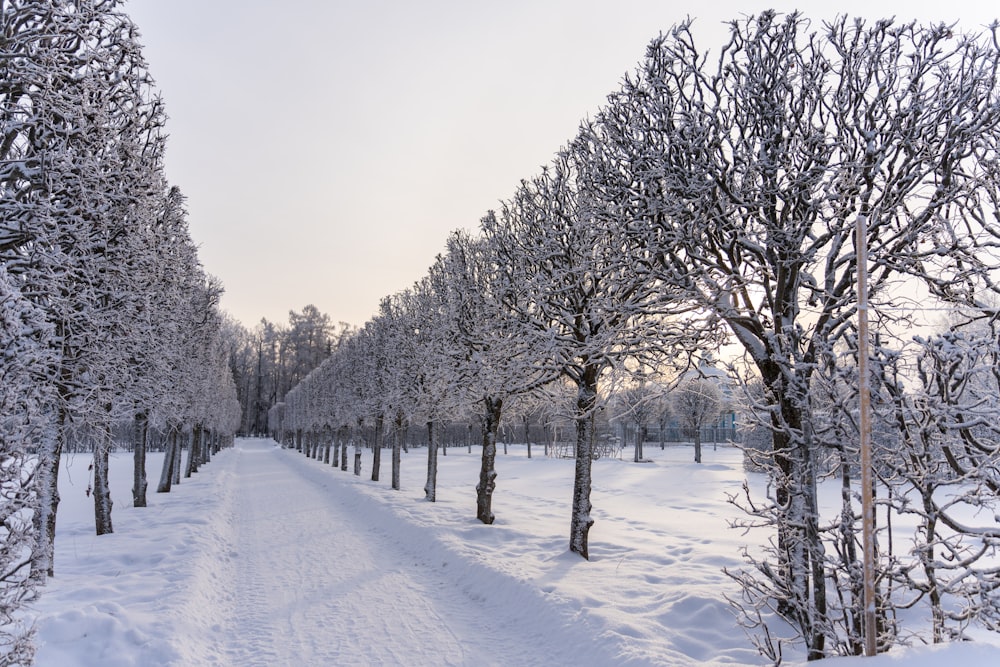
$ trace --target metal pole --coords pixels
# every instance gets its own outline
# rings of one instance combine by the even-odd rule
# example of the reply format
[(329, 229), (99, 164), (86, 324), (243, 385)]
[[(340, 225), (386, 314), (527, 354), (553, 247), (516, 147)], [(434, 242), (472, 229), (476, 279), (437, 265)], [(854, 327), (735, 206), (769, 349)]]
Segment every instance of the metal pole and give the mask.
[(876, 605), (875, 598), (874, 573), (875, 556), (873, 478), (872, 469), (869, 352), (867, 263), (868, 259), (867, 236), (867, 215), (858, 215), (856, 229), (858, 312), (858, 352), (860, 455), (861, 479), (863, 569), (864, 641), (866, 656), (874, 656), (877, 652)]

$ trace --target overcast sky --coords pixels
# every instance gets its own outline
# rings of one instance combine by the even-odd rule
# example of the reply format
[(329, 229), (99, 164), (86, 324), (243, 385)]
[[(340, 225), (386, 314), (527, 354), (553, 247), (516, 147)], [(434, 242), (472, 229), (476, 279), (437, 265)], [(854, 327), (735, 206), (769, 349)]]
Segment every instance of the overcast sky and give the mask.
[(168, 109), (167, 177), (187, 195), (190, 227), (205, 268), (225, 283), (224, 308), (250, 328), (262, 318), (287, 323), (288, 312), (312, 303), (335, 320), (362, 326), (377, 310), (380, 298), (406, 288), (425, 274), (452, 229), (476, 227), (481, 216), (514, 193), (519, 180), (535, 175), (639, 62), (650, 39), (691, 14), (701, 48), (716, 48), (726, 36), (722, 22), (770, 7), (783, 11), (797, 7), (817, 22), (839, 13), (865, 17), (957, 21), (962, 29), (978, 30), (1000, 13), (986, 1), (884, 2), (676, 2), (657, 0), (127, 0), (126, 9), (140, 28), (146, 57)]

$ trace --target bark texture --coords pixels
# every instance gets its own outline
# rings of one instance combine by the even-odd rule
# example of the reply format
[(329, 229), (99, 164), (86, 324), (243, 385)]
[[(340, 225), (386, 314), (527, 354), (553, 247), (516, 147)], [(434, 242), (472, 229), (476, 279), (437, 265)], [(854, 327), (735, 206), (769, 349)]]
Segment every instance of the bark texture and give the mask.
[(147, 507), (147, 502), (146, 494), (148, 485), (146, 473), (146, 460), (148, 429), (148, 415), (143, 411), (135, 413), (133, 427), (133, 475), (134, 479), (132, 492), (134, 507)]
[(477, 494), (477, 517), (483, 524), (492, 524), (495, 518), (492, 509), (492, 498), (495, 487), (496, 474), (495, 465), (497, 432), (502, 408), (502, 400), (497, 398), (485, 398), (484, 403), (483, 426), (482, 431), (483, 439), (480, 478), (476, 488)]

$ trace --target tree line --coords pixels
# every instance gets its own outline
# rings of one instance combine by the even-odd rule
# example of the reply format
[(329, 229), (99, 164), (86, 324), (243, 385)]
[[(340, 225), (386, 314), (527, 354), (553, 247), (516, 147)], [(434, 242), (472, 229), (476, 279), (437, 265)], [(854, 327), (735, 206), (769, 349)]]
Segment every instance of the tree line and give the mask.
[[(378, 481), (384, 433), (391, 432), (391, 487), (398, 488), (403, 424), (421, 424), (428, 431), (426, 498), (435, 499), (438, 428), (455, 414), (472, 411), (481, 423), (482, 457), (475, 514), (491, 524), (498, 426), (504, 415), (538, 400), (563, 400), (575, 426), (574, 490), (569, 509), (569, 549), (587, 559), (595, 418), (609, 396), (647, 382), (676, 380), (725, 343), (739, 348), (727, 370), (744, 387), (743, 406), (758, 446), (747, 447), (748, 462), (768, 477), (766, 498), (734, 492), (730, 500), (746, 511), (743, 527), (763, 530), (767, 541), (746, 551), (746, 568), (733, 572), (735, 609), (762, 653), (780, 663), (783, 643), (798, 641), (810, 659), (863, 652), (858, 465), (858, 350), (873, 349), (871, 386), (876, 414), (877, 630), (879, 650), (926, 635), (913, 625), (927, 620), (932, 642), (962, 638), (972, 622), (1000, 630), (997, 511), (1000, 395), (997, 280), (1000, 231), (1000, 107), (996, 25), (979, 34), (962, 34), (953, 26), (846, 19), (814, 26), (800, 14), (765, 13), (730, 23), (728, 40), (713, 52), (699, 48), (688, 21), (651, 40), (644, 59), (548, 165), (482, 218), (475, 233), (456, 230), (421, 281), (383, 300), (375, 317), (347, 336), (270, 411), (270, 429), (309, 454), (333, 450), (346, 471), (348, 442), (354, 442), (354, 472), (359, 475), (363, 434), (372, 433), (372, 479)], [(862, 341), (857, 330), (859, 255), (869, 268), (870, 305), (877, 336)], [(841, 503), (832, 513), (819, 505), (818, 487), (825, 481), (841, 485)], [(945, 311), (952, 318), (935, 334), (915, 336), (921, 325)], [(902, 545), (889, 530), (900, 522), (915, 526)], [(911, 607), (923, 610), (917, 621), (903, 619)]]
[(0, 503), (0, 664), (31, 664), (33, 649), (23, 611), (46, 578), (54, 575), (53, 549), (59, 500), (58, 468), (67, 443), (92, 451), (96, 533), (113, 531), (107, 462), (123, 424), (130, 424), (135, 462), (133, 504), (146, 505), (145, 447), (150, 431), (169, 433), (170, 459), (179, 463), (182, 441), (189, 441), (189, 471), (210, 456), (239, 426), (239, 406), (221, 333), (224, 322), (218, 306), (222, 285), (204, 271), (189, 233), (183, 194), (167, 182), (163, 168), (166, 114), (143, 57), (138, 31), (117, 0), (1, 0), (0, 9)]
[(242, 415), (239, 431), (242, 435), (257, 436), (268, 434), (267, 415), (272, 406), (282, 401), (289, 390), (330, 356), (341, 340), (355, 331), (352, 326), (343, 322), (335, 324), (329, 315), (320, 311), (314, 304), (308, 304), (299, 312), (290, 310), (287, 324), (272, 322), (264, 318), (253, 328), (248, 328), (236, 321), (227, 321), (224, 336)]

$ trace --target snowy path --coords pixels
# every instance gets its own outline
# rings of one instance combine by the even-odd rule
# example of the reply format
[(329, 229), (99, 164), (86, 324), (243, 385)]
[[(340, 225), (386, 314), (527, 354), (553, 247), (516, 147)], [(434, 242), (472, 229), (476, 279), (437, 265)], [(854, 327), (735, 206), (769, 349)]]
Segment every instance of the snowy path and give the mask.
[(386, 511), (375, 511), (363, 496), (330, 475), (333, 471), (263, 441), (242, 441), (235, 453), (232, 556), (226, 570), (233, 579), (232, 591), (218, 617), (223, 619), (222, 636), (230, 639), (225, 651), (229, 665), (579, 665), (584, 657), (594, 658), (594, 647), (565, 652), (573, 637), (559, 638), (540, 633), (523, 605), (510, 606), (486, 597), (497, 590), (491, 583), (478, 590), (469, 581), (469, 567), (453, 568), (455, 556), (429, 536), (423, 536)]

